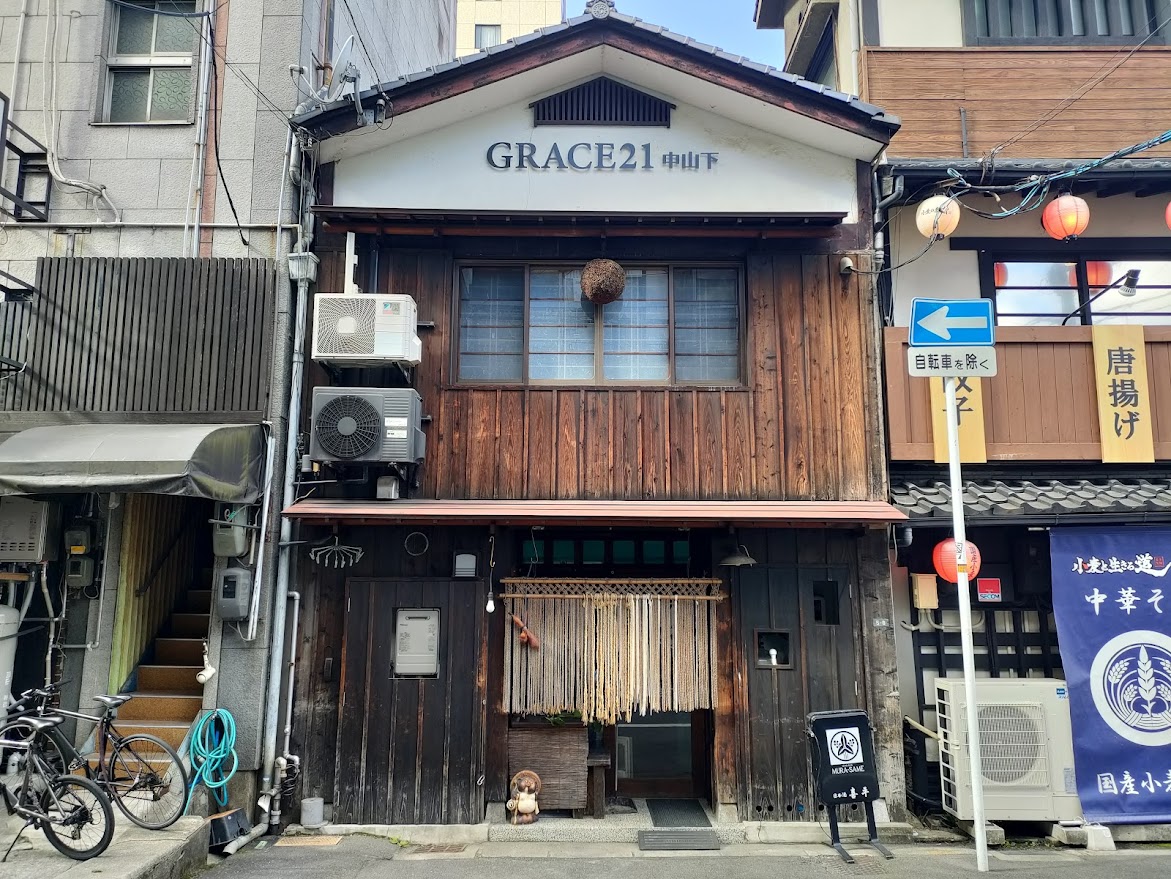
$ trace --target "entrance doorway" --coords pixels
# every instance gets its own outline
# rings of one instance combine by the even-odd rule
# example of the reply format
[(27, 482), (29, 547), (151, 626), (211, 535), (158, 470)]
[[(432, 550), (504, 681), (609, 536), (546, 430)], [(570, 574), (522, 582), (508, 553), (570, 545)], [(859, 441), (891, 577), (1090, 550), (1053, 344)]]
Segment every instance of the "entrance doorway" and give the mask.
[(692, 712), (659, 712), (633, 717), (629, 723), (620, 722), (613, 729), (614, 787), (619, 795), (634, 798), (704, 798), (709, 797), (711, 712), (706, 709)]

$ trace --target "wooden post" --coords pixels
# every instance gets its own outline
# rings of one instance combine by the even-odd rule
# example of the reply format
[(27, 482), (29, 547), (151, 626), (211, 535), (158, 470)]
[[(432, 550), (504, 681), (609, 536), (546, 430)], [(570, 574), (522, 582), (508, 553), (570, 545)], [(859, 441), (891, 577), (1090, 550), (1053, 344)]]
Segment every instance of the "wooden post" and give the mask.
[(901, 709), (897, 668), (894, 624), (895, 614), (886, 533), (884, 529), (868, 529), (859, 542), (859, 610), (861, 618), (865, 696), (865, 705), (875, 730), (875, 753), (883, 795), (892, 820), (903, 820), (906, 813), (906, 798), (903, 757)]

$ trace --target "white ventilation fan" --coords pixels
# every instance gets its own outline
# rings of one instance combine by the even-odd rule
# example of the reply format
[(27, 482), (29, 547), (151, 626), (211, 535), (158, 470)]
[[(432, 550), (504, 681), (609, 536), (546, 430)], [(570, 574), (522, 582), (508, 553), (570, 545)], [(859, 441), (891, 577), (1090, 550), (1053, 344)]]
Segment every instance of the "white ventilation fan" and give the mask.
[[(977, 714), (980, 726), (982, 768), (986, 819), (996, 821), (1064, 821), (1081, 819), (1082, 809), (1077, 795), (1067, 683), (1057, 679), (989, 679), (976, 681)], [(970, 766), (968, 753), (969, 727), (966, 715), (964, 681), (959, 679), (938, 679), (936, 687), (943, 809), (961, 820), (973, 820)]]
[(407, 295), (350, 293), (346, 294), (317, 294), (314, 306), (314, 332), (312, 359), (345, 367), (377, 367), (392, 364), (417, 365), (421, 358), (421, 342), (417, 335), (417, 308), (413, 299)]

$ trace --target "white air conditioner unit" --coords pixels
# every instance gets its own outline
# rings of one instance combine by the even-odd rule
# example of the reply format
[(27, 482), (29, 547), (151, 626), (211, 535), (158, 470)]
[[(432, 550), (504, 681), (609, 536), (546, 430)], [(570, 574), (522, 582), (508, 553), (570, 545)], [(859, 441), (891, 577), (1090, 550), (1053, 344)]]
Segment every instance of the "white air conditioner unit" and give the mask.
[(312, 422), (309, 455), (315, 461), (365, 463), (377, 462), (414, 464), (423, 461), (425, 454), (425, 436), (421, 428), (421, 398), (415, 390), (408, 388), (351, 388), (319, 387), (314, 389), (312, 401)]
[(56, 560), (55, 546), (50, 544), (50, 532), (55, 530), (50, 520), (54, 511), (50, 503), (17, 496), (0, 496), (0, 562), (21, 562), (30, 563)]
[[(1051, 822), (1082, 819), (1082, 808), (1077, 794), (1067, 683), (1057, 679), (983, 679), (976, 682), (977, 715), (979, 719), (985, 812), (987, 820)], [(973, 820), (969, 746), (969, 725), (965, 708), (965, 689), (963, 679), (938, 679), (936, 686), (943, 808), (960, 820)]]
[(411, 296), (391, 294), (323, 294), (316, 295), (314, 306), (314, 330), (312, 356), (314, 360), (344, 367), (378, 367), (395, 363), (417, 365), (421, 358), (421, 342), (417, 335), (417, 307)]

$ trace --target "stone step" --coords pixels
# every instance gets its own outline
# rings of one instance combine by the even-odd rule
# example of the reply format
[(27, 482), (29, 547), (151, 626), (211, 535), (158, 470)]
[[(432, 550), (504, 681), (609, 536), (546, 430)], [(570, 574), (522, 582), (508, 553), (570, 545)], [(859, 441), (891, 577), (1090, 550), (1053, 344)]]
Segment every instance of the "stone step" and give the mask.
[(202, 670), (202, 665), (141, 665), (138, 669), (138, 691), (148, 691), (202, 695), (203, 687), (196, 679), (196, 675)]
[(178, 692), (139, 691), (127, 694), (134, 697), (118, 709), (118, 721), (178, 721), (190, 723), (195, 719), (202, 707), (202, 696)]
[(126, 723), (119, 717), (116, 726), (120, 733), (127, 736), (137, 733), (149, 734), (161, 739), (173, 747), (178, 749), (182, 743), (191, 724), (187, 721), (133, 721)]
[(188, 665), (203, 664), (203, 638), (158, 638), (155, 642), (155, 665)]
[(210, 621), (210, 615), (206, 613), (174, 613), (171, 617), (169, 629), (169, 636), (180, 638), (206, 638), (208, 634)]

